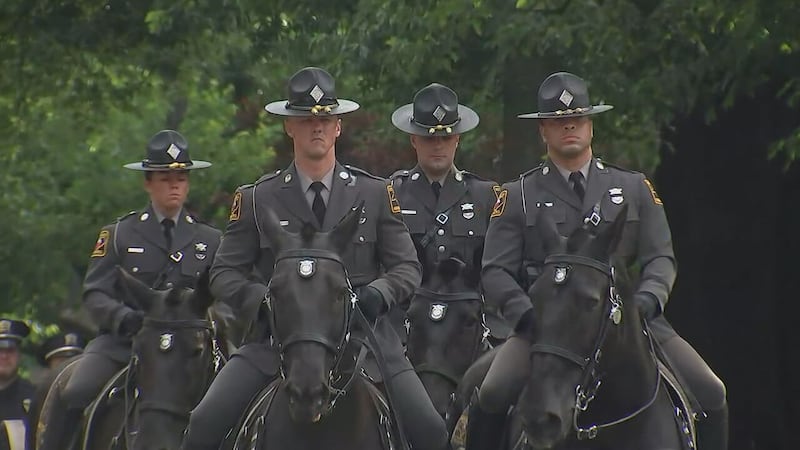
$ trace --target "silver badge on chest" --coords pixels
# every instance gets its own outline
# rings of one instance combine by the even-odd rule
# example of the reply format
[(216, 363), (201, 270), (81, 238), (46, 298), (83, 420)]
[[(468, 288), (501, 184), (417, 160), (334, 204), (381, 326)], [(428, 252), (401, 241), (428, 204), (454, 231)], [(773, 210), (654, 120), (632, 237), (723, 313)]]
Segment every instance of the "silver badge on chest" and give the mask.
[(470, 203), (465, 203), (461, 205), (462, 215), (465, 219), (469, 220), (473, 218), (475, 215), (474, 208), (474, 204)]
[(611, 202), (618, 205), (622, 203), (623, 203), (624, 199), (621, 187), (617, 187), (609, 189), (609, 193)]
[(195, 257), (199, 260), (203, 260), (206, 258), (207, 254), (207, 244), (200, 242), (199, 242), (195, 244)]
[(299, 275), (303, 278), (308, 278), (312, 277), (315, 273), (315, 261), (311, 259), (304, 259), (299, 261), (298, 266), (298, 271)]
[(159, 345), (159, 349), (163, 352), (169, 351), (173, 345), (173, 334), (169, 333), (165, 333), (160, 335)]
[(445, 317), (447, 306), (444, 304), (435, 303), (430, 306), (429, 316), (432, 321), (441, 321)]

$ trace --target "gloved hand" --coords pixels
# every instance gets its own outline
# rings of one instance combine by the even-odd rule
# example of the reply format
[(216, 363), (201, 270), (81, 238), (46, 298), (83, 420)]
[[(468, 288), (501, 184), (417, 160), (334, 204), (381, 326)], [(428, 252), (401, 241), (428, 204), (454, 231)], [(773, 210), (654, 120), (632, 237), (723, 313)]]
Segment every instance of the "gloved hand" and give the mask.
[(518, 320), (514, 328), (515, 335), (516, 334), (527, 336), (531, 335), (533, 333), (535, 326), (535, 318), (533, 308), (529, 308), (531, 309), (526, 310), (523, 314)]
[(124, 315), (119, 326), (119, 335), (126, 337), (131, 337), (138, 333), (138, 331), (142, 328), (144, 316), (144, 312), (135, 310), (132, 310)]
[(648, 321), (652, 320), (660, 314), (660, 305), (657, 299), (651, 294), (644, 292), (640, 292), (634, 295), (634, 301), (639, 311), (640, 315)]
[(358, 299), (358, 305), (364, 315), (370, 322), (374, 322), (381, 314), (385, 313), (388, 309), (385, 299), (379, 290), (369, 285), (357, 287), (356, 292)]

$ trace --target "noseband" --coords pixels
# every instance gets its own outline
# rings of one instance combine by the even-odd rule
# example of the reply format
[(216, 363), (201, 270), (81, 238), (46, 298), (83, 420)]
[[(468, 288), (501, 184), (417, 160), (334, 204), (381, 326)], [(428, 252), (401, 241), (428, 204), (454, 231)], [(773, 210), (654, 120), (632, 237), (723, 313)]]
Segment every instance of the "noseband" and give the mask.
[[(271, 341), (278, 349), (281, 365), (280, 369), (281, 375), (285, 379), (284, 364), (284, 353), (292, 345), (298, 343), (316, 343), (321, 345), (334, 356), (334, 363), (328, 375), (327, 387), (334, 396), (325, 410), (330, 411), (339, 397), (343, 396), (356, 377), (358, 370), (354, 370), (352, 375), (341, 389), (333, 386), (339, 378), (338, 369), (350, 338), (350, 334), (353, 314), (358, 300), (350, 280), (346, 267), (338, 254), (331, 251), (319, 249), (296, 249), (282, 251), (276, 258), (273, 273), (275, 273), (279, 262), (286, 260), (297, 260), (297, 269), (301, 278), (309, 278), (316, 275), (318, 260), (326, 260), (335, 262), (341, 269), (347, 284), (348, 297), (344, 306), (344, 320), (340, 337), (335, 341), (319, 333), (299, 332), (292, 333), (284, 339), (279, 338), (278, 327), (279, 323), (273, 303), (273, 298), (271, 290), (271, 280), (268, 285), (265, 300), (268, 312), (268, 318), (271, 329)], [(359, 354), (359, 360), (363, 359), (365, 352)]]
[[(582, 371), (581, 379), (575, 390), (576, 397), (573, 412), (573, 426), (579, 440), (594, 439), (600, 430), (625, 422), (639, 415), (655, 402), (659, 388), (660, 381), (656, 378), (655, 391), (649, 401), (635, 412), (620, 419), (586, 428), (582, 428), (578, 423), (579, 415), (588, 409), (590, 402), (594, 399), (601, 384), (601, 375), (597, 372), (602, 356), (602, 349), (610, 330), (620, 324), (623, 318), (623, 302), (617, 291), (616, 285), (615, 270), (611, 265), (591, 258), (576, 255), (562, 254), (554, 254), (545, 259), (544, 264), (554, 266), (554, 282), (559, 285), (567, 283), (573, 266), (582, 266), (591, 268), (600, 272), (608, 278), (609, 284), (608, 294), (606, 298), (607, 312), (596, 337), (593, 349), (589, 356), (582, 356), (568, 349), (555, 345), (544, 343), (538, 343), (532, 344), (530, 350), (531, 354), (539, 353), (555, 355), (576, 364)], [(655, 354), (652, 348), (652, 339), (650, 339), (651, 353), (656, 365)]]

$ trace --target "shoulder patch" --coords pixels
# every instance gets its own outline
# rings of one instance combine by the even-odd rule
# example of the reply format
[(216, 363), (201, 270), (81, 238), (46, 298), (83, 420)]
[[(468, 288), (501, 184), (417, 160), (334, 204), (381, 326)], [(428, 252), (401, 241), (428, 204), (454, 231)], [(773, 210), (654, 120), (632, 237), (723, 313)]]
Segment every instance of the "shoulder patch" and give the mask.
[(504, 212), (506, 205), (507, 200), (508, 190), (499, 186), (493, 187), (496, 197), (496, 201), (489, 219), (502, 216)]
[(352, 172), (356, 172), (357, 174), (367, 176), (365, 177), (371, 178), (376, 180), (385, 181), (385, 179), (376, 175), (374, 175), (363, 169), (350, 165), (345, 165), (343, 166)]
[(242, 196), (242, 191), (237, 191), (234, 196), (229, 216), (229, 221), (234, 221), (239, 220), (241, 212)]
[(394, 187), (390, 184), (386, 184), (386, 188), (388, 195), (389, 203), (393, 214), (397, 214), (401, 213), (401, 208), (395, 192)]
[(91, 254), (91, 258), (100, 257), (104, 257), (107, 253), (107, 246), (110, 235), (108, 230), (103, 229), (100, 232), (93, 251)]
[(655, 190), (651, 182), (646, 178), (643, 179), (643, 180), (649, 190), (653, 200), (656, 205), (663, 205), (663, 202), (658, 195)]

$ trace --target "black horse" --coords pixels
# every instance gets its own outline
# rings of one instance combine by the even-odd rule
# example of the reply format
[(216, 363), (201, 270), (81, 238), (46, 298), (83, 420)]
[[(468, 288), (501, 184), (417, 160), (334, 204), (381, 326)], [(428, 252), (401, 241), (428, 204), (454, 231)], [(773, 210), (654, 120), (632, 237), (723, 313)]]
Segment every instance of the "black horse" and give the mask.
[[(210, 319), (213, 299), (208, 288), (208, 271), (199, 278), (196, 289), (177, 287), (162, 291), (152, 289), (120, 269), (120, 282), (129, 294), (128, 299), (138, 305), (145, 314), (143, 327), (132, 341), (132, 358), (129, 365), (110, 382), (95, 402), (88, 408), (87, 416), (91, 418), (76, 442), (64, 444), (64, 448), (91, 449), (169, 450), (178, 448), (192, 408), (199, 402), (225, 358), (223, 331), (218, 321)], [(59, 395), (72, 373), (72, 364), (80, 355), (66, 363), (49, 386), (42, 386), (48, 392), (41, 408), (41, 417), (46, 417), (45, 411), (61, 399)], [(40, 422), (39, 427), (48, 426)]]
[(318, 232), (311, 226), (304, 226), (300, 233), (290, 233), (282, 228), (277, 217), (272, 213), (262, 224), (276, 255), (274, 271), (270, 281), (267, 306), (272, 339), (281, 356), (281, 377), (259, 394), (248, 409), (241, 423), (234, 428), (228, 443), (232, 448), (314, 450), (349, 450), (354, 449), (375, 450), (387, 448), (389, 431), (387, 411), (375, 408), (382, 403), (376, 390), (360, 373), (358, 367), (365, 354), (351, 337), (351, 328), (356, 321), (357, 301), (344, 265), (339, 256), (351, 242), (359, 223), (361, 207), (353, 209), (331, 232)]
[(459, 405), (463, 406), (463, 399), (457, 397), (456, 389), (463, 375), (473, 362), (490, 347), (487, 340), (489, 330), (484, 321), (483, 300), (480, 291), (480, 259), (469, 264), (456, 257), (452, 257), (424, 270), (422, 284), (416, 291), (410, 302), (406, 315), (407, 341), (407, 356), (414, 366), (436, 409), (447, 420), (448, 432), (452, 433), (461, 412)]

